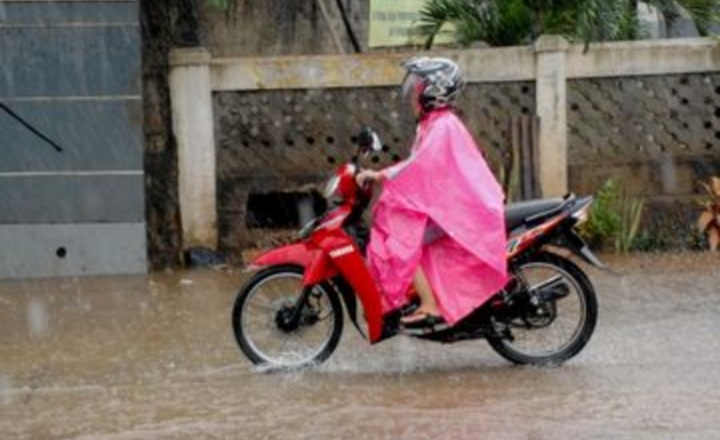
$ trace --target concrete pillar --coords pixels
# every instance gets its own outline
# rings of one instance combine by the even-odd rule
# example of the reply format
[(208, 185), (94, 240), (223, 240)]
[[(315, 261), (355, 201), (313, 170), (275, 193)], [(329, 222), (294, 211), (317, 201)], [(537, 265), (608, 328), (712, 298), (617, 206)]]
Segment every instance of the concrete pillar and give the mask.
[(564, 195), (568, 190), (568, 163), (566, 103), (566, 53), (569, 47), (568, 42), (560, 36), (541, 36), (535, 43), (534, 48), (536, 55), (536, 113), (540, 120), (538, 148), (538, 167), (540, 185), (543, 197), (551, 197)]
[(169, 78), (173, 129), (178, 148), (179, 195), (184, 247), (200, 246), (216, 250), (217, 244), (216, 173), (215, 144), (213, 127), (212, 94), (210, 68), (211, 55), (204, 48), (174, 49), (169, 55), (170, 71)]

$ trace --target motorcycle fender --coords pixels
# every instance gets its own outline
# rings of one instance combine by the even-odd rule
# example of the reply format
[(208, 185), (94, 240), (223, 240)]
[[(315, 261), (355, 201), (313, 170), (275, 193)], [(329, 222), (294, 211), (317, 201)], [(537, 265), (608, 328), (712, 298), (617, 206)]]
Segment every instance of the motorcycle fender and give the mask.
[(295, 243), (270, 250), (262, 254), (253, 260), (249, 265), (249, 269), (254, 270), (265, 267), (271, 266), (288, 264), (306, 267), (316, 258), (316, 253), (321, 251), (311, 248), (304, 243)]
[(322, 251), (318, 250), (314, 255), (312, 261), (305, 267), (305, 271), (303, 279), (303, 285), (306, 287), (312, 286), (319, 283), (327, 280), (335, 276), (337, 272), (330, 262), (327, 256)]
[(333, 282), (337, 288), (345, 304), (349, 316), (357, 330), (363, 338), (368, 339), (367, 332), (361, 324), (359, 317), (359, 311), (355, 292), (350, 284), (341, 276), (336, 276), (333, 280)]
[(309, 246), (305, 243), (296, 243), (271, 250), (261, 255), (250, 264), (249, 268), (253, 270), (263, 267), (278, 265), (296, 265), (304, 268), (303, 286), (310, 286), (316, 284), (333, 277), (336, 273), (332, 265), (328, 264), (329, 260), (320, 249)]
[(566, 232), (566, 236), (570, 245), (572, 251), (586, 262), (600, 269), (606, 270), (607, 266), (594, 254), (580, 236), (571, 230)]

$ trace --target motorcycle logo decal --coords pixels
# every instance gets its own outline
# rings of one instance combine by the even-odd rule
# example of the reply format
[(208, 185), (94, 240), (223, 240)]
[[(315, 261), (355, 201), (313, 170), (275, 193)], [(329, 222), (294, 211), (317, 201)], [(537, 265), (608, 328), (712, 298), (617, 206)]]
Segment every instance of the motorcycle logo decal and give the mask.
[(329, 254), (331, 258), (338, 258), (340, 257), (351, 253), (355, 251), (352, 245), (347, 245), (347, 246), (336, 249), (330, 252)]

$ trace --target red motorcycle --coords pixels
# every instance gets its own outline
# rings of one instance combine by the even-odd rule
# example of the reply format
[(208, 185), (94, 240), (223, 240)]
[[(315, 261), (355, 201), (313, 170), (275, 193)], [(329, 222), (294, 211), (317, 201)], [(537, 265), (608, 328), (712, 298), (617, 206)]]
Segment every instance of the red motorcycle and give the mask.
[(329, 207), (325, 213), (305, 226), (295, 243), (272, 250), (258, 257), (249, 266), (255, 273), (238, 293), (233, 307), (232, 320), (235, 337), (242, 351), (255, 364), (281, 368), (303, 366), (325, 361), (338, 346), (344, 324), (343, 302), (349, 318), (361, 334), (373, 344), (399, 334), (445, 343), (484, 338), (497, 353), (514, 363), (540, 365), (559, 364), (578, 354), (590, 339), (596, 324), (598, 307), (594, 288), (585, 273), (572, 261), (548, 250), (548, 245), (565, 247), (593, 266), (604, 267), (573, 229), (586, 220), (593, 198), (568, 195), (563, 198), (537, 200), (507, 205), (506, 224), (508, 233), (507, 258), (511, 279), (505, 288), (453, 327), (428, 328), (421, 331), (404, 329), (399, 319), (418, 306), (417, 297), (400, 309), (383, 314), (380, 293), (363, 257), (370, 234), (362, 218), (372, 198), (372, 186), (358, 187), (355, 177), (360, 169), (358, 158), (382, 149), (377, 134), (366, 128), (359, 136), (359, 155), (350, 162), (340, 166), (323, 191)]

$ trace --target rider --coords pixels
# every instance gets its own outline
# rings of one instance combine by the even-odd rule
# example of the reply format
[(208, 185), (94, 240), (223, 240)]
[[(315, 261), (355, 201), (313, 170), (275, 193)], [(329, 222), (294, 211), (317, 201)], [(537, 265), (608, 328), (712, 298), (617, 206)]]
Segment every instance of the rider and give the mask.
[(420, 298), (420, 306), (401, 320), (407, 326), (431, 326), (443, 322), (453, 325), (503, 288), (507, 280), (505, 252), (506, 242), (503, 192), (465, 126), (453, 111), (454, 102), (464, 85), (459, 66), (449, 59), (420, 57), (402, 63), (406, 73), (402, 86), (403, 95), (409, 102), (418, 121), (416, 135), (409, 158), (381, 171), (366, 170), (359, 173), (357, 179), (359, 184), (369, 181), (383, 182), (383, 190), (373, 210), (373, 223), (368, 251), (368, 261), (372, 272), (383, 291), (385, 312), (407, 305), (411, 284)]

